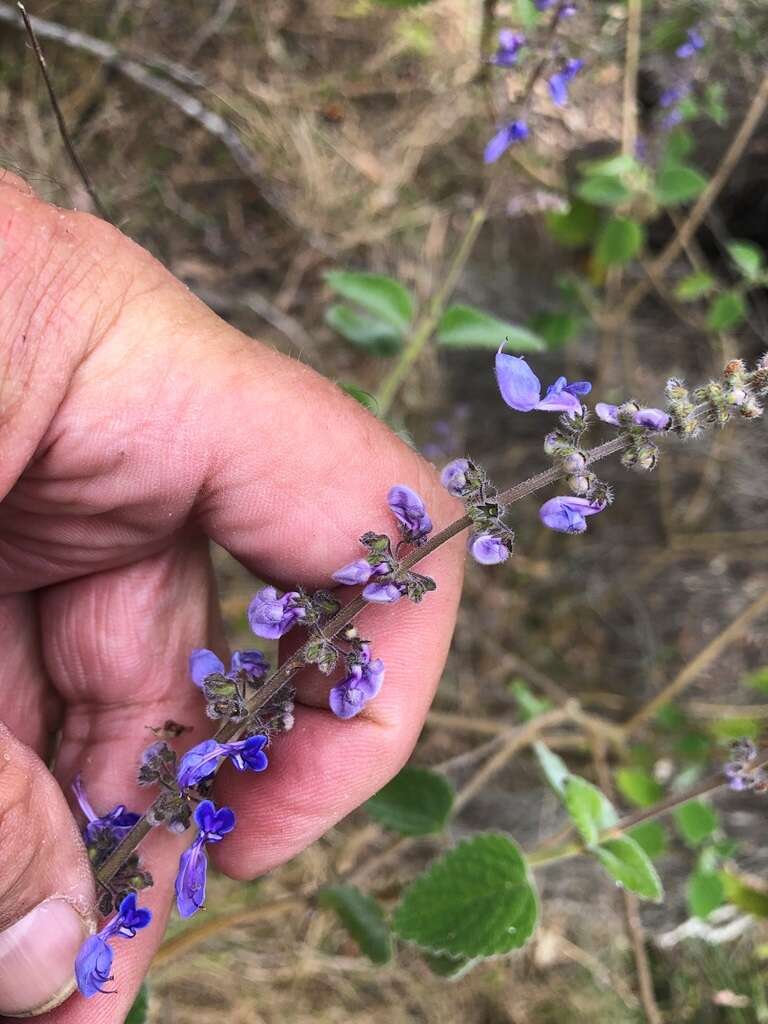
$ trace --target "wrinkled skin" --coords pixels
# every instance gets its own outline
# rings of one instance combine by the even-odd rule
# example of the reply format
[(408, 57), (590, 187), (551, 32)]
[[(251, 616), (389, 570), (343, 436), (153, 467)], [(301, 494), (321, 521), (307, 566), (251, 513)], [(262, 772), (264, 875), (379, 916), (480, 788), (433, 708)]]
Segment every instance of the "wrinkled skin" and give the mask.
[[(182, 751), (211, 734), (198, 689), (186, 677), (189, 650), (207, 646), (227, 658), (208, 546), (211, 537), (262, 579), (279, 586), (329, 586), (331, 572), (360, 555), (357, 539), (366, 529), (395, 532), (385, 502), (388, 486), (404, 482), (422, 495), (438, 530), (462, 510), (440, 487), (434, 470), (338, 388), (303, 365), (258, 344), (222, 322), (149, 255), (114, 229), (87, 215), (60, 210), (35, 199), (25, 183), (6, 174), (0, 184), (0, 499), (0, 687), (3, 722), (44, 759), (57, 729), (63, 734), (53, 773), (65, 791), (79, 770), (91, 801), (101, 814), (117, 803), (142, 811), (149, 798), (133, 781), (140, 752), (154, 739), (147, 729), (171, 718), (194, 728), (175, 744)], [(408, 758), (436, 688), (452, 633), (463, 564), (463, 540), (459, 539), (430, 556), (424, 567), (439, 584), (418, 608), (407, 602), (367, 611), (360, 624), (387, 669), (383, 691), (358, 719), (342, 723), (327, 710), (328, 679), (308, 674), (301, 678), (295, 730), (273, 744), (269, 770), (258, 776), (222, 769), (214, 799), (235, 809), (237, 829), (209, 851), (216, 866), (238, 879), (253, 878), (292, 857), (384, 784)], [(136, 939), (116, 945), (116, 995), (84, 1000), (77, 995), (39, 1019), (56, 1024), (92, 1024), (123, 1019), (162, 935), (180, 852), (190, 839), (155, 830), (143, 849), (157, 886), (142, 899), (156, 918)], [(0, 879), (0, 929), (10, 924), (3, 899), (6, 884)], [(41, 853), (35, 872), (52, 871)], [(31, 843), (38, 827), (34, 817), (28, 826)]]

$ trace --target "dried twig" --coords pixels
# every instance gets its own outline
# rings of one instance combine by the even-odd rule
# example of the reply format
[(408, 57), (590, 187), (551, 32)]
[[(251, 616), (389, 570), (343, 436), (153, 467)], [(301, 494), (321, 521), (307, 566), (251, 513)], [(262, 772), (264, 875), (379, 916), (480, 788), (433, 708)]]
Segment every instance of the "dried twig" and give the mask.
[(654, 716), (660, 708), (676, 697), (688, 686), (732, 643), (742, 637), (753, 621), (768, 609), (768, 592), (765, 592), (744, 610), (691, 660), (684, 667), (663, 690), (641, 708), (623, 727), (626, 736), (634, 734)]
[[(714, 174), (701, 194), (680, 229), (649, 268), (651, 275), (662, 279), (671, 265), (692, 239), (737, 164), (768, 106), (768, 72), (764, 77), (744, 117), (740, 126)], [(651, 288), (649, 280), (640, 280), (626, 296), (622, 304), (612, 316), (613, 324), (619, 324), (629, 317)]]
[(42, 73), (50, 101), (57, 123), (59, 132), (70, 159), (100, 216), (111, 223), (111, 219), (102, 203), (86, 169), (77, 152), (68, 131), (47, 67), (45, 59), (31, 20), (23, 4), (19, 1), (16, 6), (21, 15), (26, 31)]
[[(244, 143), (236, 129), (221, 116), (207, 107), (198, 99), (172, 81), (168, 81), (155, 74), (137, 60), (127, 57), (109, 43), (68, 27), (36, 17), (30, 17), (29, 21), (37, 37), (51, 39), (76, 50), (87, 53), (116, 70), (129, 79), (175, 106), (210, 134), (224, 144), (246, 177), (257, 184), (262, 193), (272, 206), (285, 217), (283, 206), (268, 183), (266, 176), (259, 160)], [(0, 2), (0, 21), (19, 27), (16, 9), (9, 4)]]

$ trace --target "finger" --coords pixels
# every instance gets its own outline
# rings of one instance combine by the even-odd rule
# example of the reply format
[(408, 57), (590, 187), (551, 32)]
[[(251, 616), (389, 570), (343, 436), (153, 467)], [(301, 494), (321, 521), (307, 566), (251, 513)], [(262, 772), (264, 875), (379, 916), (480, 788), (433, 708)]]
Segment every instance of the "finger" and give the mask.
[(78, 950), (94, 926), (94, 888), (88, 857), (64, 797), (52, 776), (33, 752), (18, 741), (6, 727), (0, 724), (0, 1015), (32, 1014), (63, 1001), (74, 989), (73, 965)]
[(330, 828), (380, 788), (398, 771), (411, 752), (439, 681), (450, 638), (450, 629), (434, 629), (434, 622), (452, 623), (460, 578), (460, 564), (441, 572), (442, 585), (418, 607), (403, 601), (389, 608), (370, 609), (361, 617), (360, 631), (372, 641), (373, 650), (385, 660), (386, 669), (383, 689), (357, 718), (339, 722), (327, 708), (328, 681), (310, 683), (315, 700), (325, 686), (325, 709), (297, 706), (293, 731), (276, 737), (269, 749), (270, 767), (257, 777), (224, 770), (216, 782), (217, 802), (231, 805), (238, 817), (238, 828), (210, 854), (219, 868), (236, 878), (250, 878), (262, 873), (291, 857)]
[(51, 685), (43, 666), (36, 604), (33, 596), (26, 594), (0, 597), (0, 650), (2, 654), (0, 661), (0, 698), (5, 724), (18, 740), (32, 748), (41, 758), (46, 759), (52, 739), (60, 719), (61, 703)]
[[(188, 746), (210, 736), (211, 729), (199, 691), (188, 680), (186, 668), (190, 649), (220, 639), (213, 578), (205, 542), (198, 536), (181, 540), (174, 548), (136, 565), (51, 587), (40, 595), (46, 665), (67, 706), (55, 774), (66, 792), (78, 772), (95, 811), (101, 815), (120, 803), (141, 813), (157, 794), (137, 786), (137, 769), (142, 751), (157, 738), (150, 730), (171, 719), (190, 728), (180, 746)], [(79, 996), (50, 1019), (85, 1024), (97, 1021), (122, 1019), (160, 942), (170, 906), (179, 857), (192, 835), (175, 836), (162, 827), (154, 829), (141, 848), (142, 861), (156, 880), (153, 889), (140, 892), (140, 904), (153, 910), (155, 920), (132, 941), (114, 940), (116, 996), (85, 999)]]

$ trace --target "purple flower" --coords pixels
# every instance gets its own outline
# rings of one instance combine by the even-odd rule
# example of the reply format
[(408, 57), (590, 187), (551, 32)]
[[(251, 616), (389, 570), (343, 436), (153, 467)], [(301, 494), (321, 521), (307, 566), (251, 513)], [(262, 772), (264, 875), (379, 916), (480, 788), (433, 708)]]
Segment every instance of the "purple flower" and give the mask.
[(550, 499), (541, 506), (539, 513), (540, 519), (545, 526), (558, 532), (571, 533), (582, 533), (587, 529), (586, 517), (599, 513), (606, 507), (605, 502), (591, 502), (588, 498), (569, 496), (560, 496)]
[(373, 575), (381, 575), (389, 571), (388, 563), (381, 563), (376, 566), (371, 565), (366, 559), (359, 559), (344, 566), (332, 574), (332, 578), (337, 582), (347, 585), (356, 585), (366, 583)]
[(360, 662), (350, 666), (348, 675), (329, 692), (329, 704), (332, 711), (338, 718), (347, 719), (354, 717), (365, 707), (366, 703), (377, 696), (383, 683), (385, 667), (381, 659), (370, 660), (370, 645), (364, 644), (361, 649)]
[(392, 582), (386, 583), (369, 583), (362, 592), (362, 597), (367, 601), (373, 603), (394, 603), (399, 601), (406, 591), (397, 584)]
[(283, 636), (299, 621), (305, 619), (306, 611), (298, 602), (301, 595), (295, 592), (288, 592), (279, 597), (276, 588), (268, 586), (257, 592), (250, 604), (247, 612), (250, 627), (257, 636), (268, 639), (276, 639)]
[(433, 525), (431, 520), (426, 511), (425, 505), (421, 497), (407, 485), (394, 485), (388, 493), (387, 500), (390, 509), (398, 520), (404, 540), (410, 543), (418, 543), (422, 540), (431, 532)]
[(568, 59), (559, 72), (551, 76), (548, 81), (548, 85), (551, 97), (554, 103), (558, 106), (565, 106), (568, 100), (568, 85), (584, 65), (583, 60), (577, 59)]
[(467, 485), (467, 481), (466, 474), (470, 467), (469, 460), (462, 458), (451, 461), (443, 468), (440, 478), (442, 486), (451, 494), (458, 497), (461, 497)]
[(470, 551), (473, 557), (479, 564), (486, 565), (499, 564), (507, 560), (510, 554), (509, 548), (500, 538), (487, 534), (479, 534), (470, 539)]
[[(575, 14), (577, 9), (575, 4), (571, 3), (564, 3), (559, 13), (559, 17), (569, 17)], [(543, 12), (551, 8), (554, 4), (556, 0), (534, 0), (535, 7), (541, 12)]]
[[(671, 422), (671, 417), (661, 410), (653, 408), (639, 408), (633, 413), (632, 418), (637, 425), (653, 431), (662, 431), (667, 430)], [(605, 403), (596, 403), (595, 412), (600, 419), (614, 425), (622, 425), (619, 414), (621, 407)]]
[(134, 938), (137, 931), (148, 926), (152, 918), (150, 910), (136, 907), (136, 894), (131, 893), (122, 900), (117, 915), (97, 934), (88, 938), (81, 947), (75, 962), (75, 971), (78, 988), (86, 998), (105, 991), (103, 986), (112, 979), (111, 970), (114, 954), (109, 942), (114, 937)]
[(229, 758), (238, 771), (250, 770), (256, 772), (264, 771), (268, 765), (268, 760), (262, 749), (267, 741), (266, 735), (255, 735), (244, 740), (227, 743), (220, 743), (213, 739), (206, 740), (187, 751), (179, 761), (177, 780), (179, 787), (183, 789), (196, 785), (206, 778), (214, 774), (222, 758)]
[(664, 110), (674, 106), (688, 95), (691, 87), (689, 83), (683, 83), (666, 89), (661, 95), (659, 103)]
[(236, 651), (232, 654), (230, 672), (226, 671), (225, 665), (215, 653), (207, 649), (194, 649), (190, 655), (189, 660), (189, 670), (191, 679), (196, 686), (201, 687), (205, 679), (212, 674), (221, 674), (233, 679), (239, 670), (245, 670), (256, 678), (262, 678), (270, 666), (261, 652), (254, 650)]
[(526, 45), (526, 36), (508, 29), (503, 29), (499, 32), (497, 52), (489, 59), (490, 63), (506, 68), (510, 68), (516, 64), (521, 48)]
[(97, 816), (85, 794), (80, 774), (71, 785), (80, 808), (87, 819), (87, 823), (84, 834), (86, 843), (95, 843), (103, 833), (108, 831), (116, 847), (140, 819), (140, 815), (126, 811), (125, 805), (118, 805), (104, 816)]
[(191, 845), (181, 856), (175, 887), (178, 912), (182, 918), (189, 918), (204, 905), (208, 862), (205, 844), (220, 842), (226, 834), (232, 832), (235, 826), (235, 814), (230, 808), (224, 807), (217, 809), (211, 801), (205, 800), (198, 805), (194, 813), (194, 817), (199, 829), (198, 834)]
[(484, 152), (484, 162), (488, 164), (496, 162), (510, 146), (527, 138), (529, 134), (528, 126), (524, 120), (517, 120), (502, 126), (499, 130), (491, 139), (486, 146)]
[(571, 416), (581, 413), (582, 405), (579, 396), (589, 394), (592, 385), (585, 381), (579, 381), (568, 384), (566, 377), (561, 377), (548, 387), (545, 397), (541, 398), (541, 383), (523, 358), (505, 354), (500, 349), (496, 356), (495, 369), (497, 380), (502, 397), (509, 406), (517, 411), (526, 412), (537, 410), (556, 412), (564, 412)]
[(685, 41), (677, 48), (675, 52), (677, 56), (683, 59), (687, 59), (692, 57), (705, 46), (705, 41), (700, 31), (696, 27), (688, 30)]

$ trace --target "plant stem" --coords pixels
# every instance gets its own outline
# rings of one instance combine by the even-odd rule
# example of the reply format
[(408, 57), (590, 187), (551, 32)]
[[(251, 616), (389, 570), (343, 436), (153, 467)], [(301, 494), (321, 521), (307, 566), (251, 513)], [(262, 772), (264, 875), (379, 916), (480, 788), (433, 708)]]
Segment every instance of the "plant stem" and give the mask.
[(430, 340), (439, 322), (445, 307), (471, 254), (481, 229), (488, 216), (492, 190), (490, 186), (481, 204), (473, 211), (467, 228), (448, 268), (443, 282), (430, 301), (427, 312), (418, 323), (412, 336), (395, 365), (385, 378), (377, 395), (379, 415), (384, 418), (391, 408), (392, 404), (409, 372)]
[[(453, 258), (446, 271), (443, 283), (434, 294), (423, 317), (418, 320), (411, 337), (394, 366), (384, 379), (377, 395), (379, 414), (382, 418), (386, 416), (409, 372), (429, 342), (473, 250), (480, 232), (489, 215), (495, 190), (500, 178), (496, 173), (490, 181), (480, 205), (475, 208)], [(520, 109), (524, 109), (531, 97), (534, 89), (550, 62), (549, 48), (556, 33), (564, 8), (569, 0), (559, 0), (541, 40), (541, 49), (544, 55), (533, 67), (515, 104)], [(485, 0), (484, 9), (485, 19), (483, 33), (485, 47), (492, 31), (495, 0)]]
[[(615, 825), (603, 830), (599, 836), (597, 844), (619, 837), (638, 824), (658, 817), (693, 799), (710, 794), (724, 787), (727, 783), (722, 772), (716, 772), (696, 785), (678, 793), (674, 793), (650, 807), (644, 808), (626, 816)], [(529, 865), (534, 868), (543, 866), (589, 852), (590, 848), (582, 841), (573, 841), (553, 848), (547, 847), (546, 840), (526, 856)], [(763, 767), (768, 761), (768, 749), (762, 749), (755, 761), (754, 768)]]

